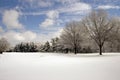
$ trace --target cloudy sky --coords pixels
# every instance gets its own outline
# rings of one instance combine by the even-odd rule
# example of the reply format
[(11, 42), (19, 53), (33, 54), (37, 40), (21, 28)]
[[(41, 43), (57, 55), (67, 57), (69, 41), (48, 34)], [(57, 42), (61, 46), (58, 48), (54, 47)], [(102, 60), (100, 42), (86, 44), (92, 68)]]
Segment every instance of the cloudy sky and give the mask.
[(13, 45), (18, 44), (16, 43), (27, 41), (40, 42), (44, 42), (48, 40), (48, 41), (52, 38), (60, 35), (60, 33), (65, 25), (67, 23), (70, 21), (76, 20), (78, 21), (92, 10), (97, 9), (104, 9), (106, 10), (111, 14), (109, 15), (120, 16), (120, 1), (118, 0), (0, 0), (0, 37), (4, 37)]

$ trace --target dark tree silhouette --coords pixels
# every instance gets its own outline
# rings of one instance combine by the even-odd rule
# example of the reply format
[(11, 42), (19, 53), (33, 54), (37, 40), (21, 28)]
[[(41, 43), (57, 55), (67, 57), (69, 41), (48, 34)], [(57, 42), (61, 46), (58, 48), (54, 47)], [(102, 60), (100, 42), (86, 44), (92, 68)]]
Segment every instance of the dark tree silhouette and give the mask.
[(14, 51), (17, 52), (37, 52), (38, 50), (37, 49), (37, 45), (36, 45), (32, 42), (30, 43), (22, 43), (18, 44), (14, 47)]

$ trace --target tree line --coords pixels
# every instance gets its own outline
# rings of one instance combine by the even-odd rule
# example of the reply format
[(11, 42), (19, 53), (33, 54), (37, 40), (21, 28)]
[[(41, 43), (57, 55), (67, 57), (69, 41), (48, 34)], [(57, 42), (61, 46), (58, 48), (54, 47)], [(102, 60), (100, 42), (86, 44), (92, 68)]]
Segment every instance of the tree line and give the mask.
[[(46, 43), (42, 44), (39, 45), (32, 42), (20, 43), (18, 44), (12, 49), (7, 50), (9, 43), (6, 41), (8, 40), (2, 39), (0, 41), (0, 52), (6, 51), (17, 52), (58, 52), (67, 53), (69, 52), (77, 54), (78, 53), (84, 53), (99, 52), (100, 55), (102, 55), (102, 52), (120, 52), (120, 19), (116, 17), (111, 16), (104, 10), (95, 10), (91, 12), (86, 16), (79, 21), (72, 21), (68, 23), (67, 23), (60, 36), (60, 37), (53, 38), (50, 42), (47, 41)], [(6, 48), (3, 48), (3, 44), (4, 46)]]

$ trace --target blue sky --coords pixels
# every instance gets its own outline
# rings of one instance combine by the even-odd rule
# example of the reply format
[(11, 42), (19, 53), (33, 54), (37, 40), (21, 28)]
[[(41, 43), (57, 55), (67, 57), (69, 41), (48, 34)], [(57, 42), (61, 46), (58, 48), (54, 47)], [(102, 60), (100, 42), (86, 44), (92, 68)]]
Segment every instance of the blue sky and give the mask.
[(120, 1), (118, 0), (0, 0), (0, 37), (4, 37), (12, 44), (10, 45), (14, 45), (20, 42), (32, 41), (35, 42), (41, 42), (50, 41), (50, 39), (54, 37), (59, 36), (62, 30), (65, 26), (65, 24), (69, 22), (74, 20), (78, 21), (80, 20), (91, 11), (95, 9), (104, 9), (109, 12), (110, 15), (116, 16), (120, 16)]

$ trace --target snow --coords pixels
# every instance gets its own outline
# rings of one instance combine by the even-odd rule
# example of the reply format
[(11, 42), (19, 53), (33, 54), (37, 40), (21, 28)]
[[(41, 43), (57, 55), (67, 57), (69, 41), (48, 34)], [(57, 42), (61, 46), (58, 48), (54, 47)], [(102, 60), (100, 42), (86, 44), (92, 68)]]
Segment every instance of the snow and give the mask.
[(0, 80), (120, 80), (120, 53), (104, 53), (104, 55), (103, 56), (99, 56), (96, 52), (96, 54), (76, 54), (78, 55), (70, 54), (65, 54), (47, 53), (3, 53), (5, 54), (0, 54)]

